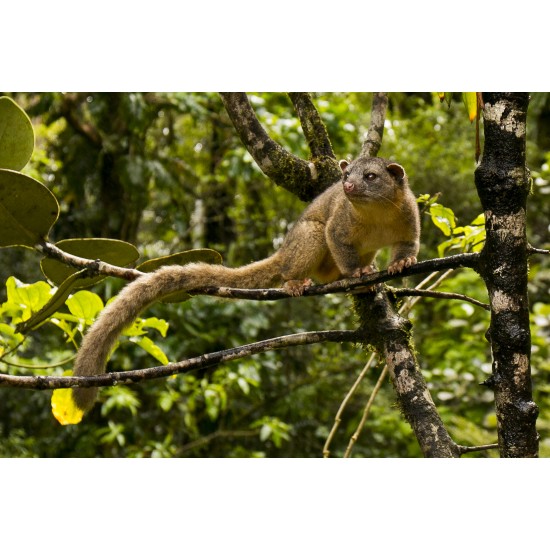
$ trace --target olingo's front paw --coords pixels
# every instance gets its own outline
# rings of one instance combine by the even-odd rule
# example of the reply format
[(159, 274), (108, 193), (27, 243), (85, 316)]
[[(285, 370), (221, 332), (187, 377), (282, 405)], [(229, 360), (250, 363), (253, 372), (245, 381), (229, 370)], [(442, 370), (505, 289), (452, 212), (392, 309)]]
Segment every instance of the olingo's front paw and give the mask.
[(409, 256), (407, 257), (398, 259), (394, 261), (388, 266), (387, 270), (389, 274), (393, 274), (400, 273), (404, 269), (413, 265), (417, 263), (417, 258), (414, 256)]

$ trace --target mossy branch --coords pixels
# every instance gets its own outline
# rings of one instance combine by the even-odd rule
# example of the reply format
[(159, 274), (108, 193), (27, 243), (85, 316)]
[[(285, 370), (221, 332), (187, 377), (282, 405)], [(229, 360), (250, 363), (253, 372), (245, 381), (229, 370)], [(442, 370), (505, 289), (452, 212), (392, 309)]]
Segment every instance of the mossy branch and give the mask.
[(341, 172), (335, 158), (320, 157), (309, 162), (292, 154), (270, 137), (258, 120), (246, 94), (239, 92), (220, 92), (220, 96), (233, 125), (241, 140), (264, 174), (277, 184), (290, 191), (302, 200), (309, 201), (335, 182), (341, 177)]

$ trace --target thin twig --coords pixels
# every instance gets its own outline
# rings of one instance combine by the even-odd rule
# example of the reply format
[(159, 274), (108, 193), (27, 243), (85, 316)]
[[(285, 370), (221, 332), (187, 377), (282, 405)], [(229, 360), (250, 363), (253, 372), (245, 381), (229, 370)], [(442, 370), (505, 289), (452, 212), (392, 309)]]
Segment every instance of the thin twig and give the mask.
[(355, 393), (361, 382), (370, 368), (377, 354), (373, 352), (357, 378), (343, 400), (336, 414), (333, 425), (323, 448), (323, 457), (327, 459), (330, 455), (330, 445), (341, 422), (343, 412), (351, 398)]
[(489, 450), (494, 449), (498, 449), (499, 447), (498, 443), (494, 444), (490, 444), (478, 446), (465, 446), (459, 445), (457, 446), (460, 454), (461, 455), (468, 453)]
[(351, 452), (354, 445), (362, 431), (368, 417), (368, 414), (377, 395), (387, 374), (389, 369), (387, 363), (383, 369), (378, 379), (365, 408), (361, 419), (355, 432), (351, 437), (347, 448), (344, 454), (344, 458), (348, 458), (351, 456)]
[(414, 296), (444, 299), (452, 299), (465, 301), (480, 307), (488, 311), (491, 309), (489, 305), (472, 298), (468, 296), (456, 293), (435, 291), (422, 289), (402, 288), (390, 288), (390, 291), (397, 296)]
[(528, 254), (541, 254), (548, 255), (550, 254), (550, 250), (548, 249), (541, 249), (533, 247), (530, 244), (529, 246), (528, 244), (527, 249)]

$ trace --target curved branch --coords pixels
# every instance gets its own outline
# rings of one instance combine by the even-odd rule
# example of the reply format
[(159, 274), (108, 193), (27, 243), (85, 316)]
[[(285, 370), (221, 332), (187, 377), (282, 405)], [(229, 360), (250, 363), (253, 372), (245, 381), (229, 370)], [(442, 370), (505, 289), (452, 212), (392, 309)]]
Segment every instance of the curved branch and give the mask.
[(271, 179), (278, 185), (290, 191), (303, 200), (310, 200), (320, 193), (341, 177), (341, 171), (335, 159), (323, 159), (310, 163), (290, 153), (270, 137), (259, 122), (245, 93), (237, 92), (220, 92), (220, 97), (233, 124), (241, 140), (264, 174)]
[(362, 147), (361, 156), (376, 156), (381, 146), (382, 142), (386, 112), (388, 104), (388, 94), (385, 92), (374, 92), (373, 96), (371, 112), (371, 120), (368, 132)]
[(445, 299), (452, 299), (465, 301), (480, 307), (490, 312), (490, 306), (466, 295), (456, 293), (435, 291), (423, 289), (405, 288), (390, 288), (389, 290), (396, 296), (415, 296)]
[(77, 387), (94, 387), (113, 386), (119, 384), (130, 384), (152, 379), (163, 378), (176, 374), (192, 372), (263, 352), (284, 348), (324, 342), (357, 342), (364, 338), (362, 331), (328, 331), (308, 332), (282, 336), (249, 344), (226, 350), (206, 354), (164, 366), (160, 366), (137, 370), (117, 372), (112, 372), (96, 376), (87, 377), (19, 376), (0, 374), (0, 387), (17, 387), (28, 389), (44, 390)]
[(317, 110), (312, 101), (309, 93), (305, 92), (289, 92), (288, 94), (296, 110), (310, 150), (314, 159), (325, 157), (335, 159), (335, 157), (326, 128)]

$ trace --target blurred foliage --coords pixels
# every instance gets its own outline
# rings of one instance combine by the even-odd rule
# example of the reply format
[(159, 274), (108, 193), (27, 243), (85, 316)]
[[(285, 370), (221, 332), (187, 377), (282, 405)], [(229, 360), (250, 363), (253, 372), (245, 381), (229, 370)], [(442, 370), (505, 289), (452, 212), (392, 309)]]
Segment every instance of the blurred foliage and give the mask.
[[(304, 205), (266, 179), (240, 143), (216, 93), (91, 93), (72, 94), (50, 93), (8, 93), (30, 115), (35, 133), (35, 151), (23, 173), (45, 183), (60, 202), (60, 219), (53, 229), (52, 240), (89, 237), (124, 239), (136, 244), (144, 260), (205, 246), (220, 251), (227, 265), (238, 265), (270, 255)], [(98, 405), (76, 426), (60, 426), (50, 413), (51, 393), (0, 387), (0, 456), (81, 457), (301, 457), (320, 456), (340, 403), (365, 363), (365, 351), (352, 345), (327, 344), (271, 352), (216, 368), (136, 385), (102, 389)], [(392, 93), (380, 155), (400, 161), (406, 167), (414, 193), (437, 197), (424, 200), (421, 260), (478, 246), (480, 207), (473, 180), (475, 132), (461, 106), (441, 104), (436, 93)], [(347, 296), (325, 297), (265, 303), (198, 297), (181, 304), (157, 304), (123, 337), (108, 366), (113, 370), (144, 368), (159, 363), (150, 354), (175, 360), (283, 334), (307, 330), (354, 327), (354, 317)], [(491, 370), (490, 350), (484, 338), (489, 313), (465, 302), (424, 299), (411, 312), (419, 361), (441, 413), (456, 442), (469, 446), (496, 441), (495, 419), (491, 392), (481, 384)], [(25, 337), (13, 332), (13, 324), (30, 316), (25, 305), (31, 299), (26, 284), (37, 283), (36, 309), (53, 293), (43, 280), (36, 255), (28, 249), (1, 250), (0, 371), (12, 374), (60, 374), (71, 367), (75, 349), (94, 312), (78, 312), (78, 296), (52, 320)], [(532, 310), (534, 391), (540, 412), (541, 455), (550, 457), (550, 267), (547, 257), (533, 256), (529, 275)], [(534, 246), (549, 246), (550, 192), (550, 95), (534, 93), (528, 120), (528, 162), (534, 182), (529, 203), (529, 238)], [(365, 428), (352, 450), (355, 457), (421, 456), (414, 436), (395, 405), (391, 384), (387, 380), (376, 398)], [(337, 157), (357, 156), (370, 120), (370, 93), (315, 93), (314, 100), (328, 129)], [(250, 93), (251, 102), (270, 135), (299, 156), (308, 158), (307, 145), (288, 96), (281, 93)], [(380, 364), (371, 369), (347, 407), (331, 447), (331, 456), (343, 456), (381, 369)], [(487, 300), (485, 288), (475, 273), (460, 269), (442, 281), (440, 289)], [(109, 278), (92, 288), (106, 301), (120, 290), (123, 283)], [(165, 338), (161, 318), (170, 325)]]

